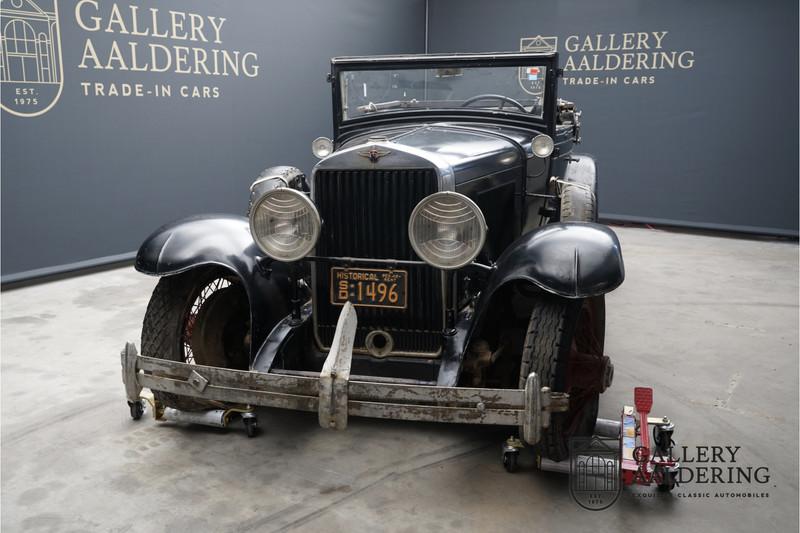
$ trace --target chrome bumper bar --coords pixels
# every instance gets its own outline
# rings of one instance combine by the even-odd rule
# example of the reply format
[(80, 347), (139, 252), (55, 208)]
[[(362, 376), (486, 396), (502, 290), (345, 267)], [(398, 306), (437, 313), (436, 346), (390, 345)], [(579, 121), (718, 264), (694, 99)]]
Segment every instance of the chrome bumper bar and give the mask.
[(553, 393), (546, 387), (540, 389), (538, 376), (534, 373), (529, 374), (524, 389), (490, 389), (434, 386), (350, 380), (350, 367), (357, 319), (355, 308), (348, 302), (342, 309), (331, 350), (318, 377), (236, 370), (191, 364), (138, 355), (134, 344), (128, 342), (121, 354), (122, 376), (129, 402), (138, 402), (143, 388), (218, 402), (318, 412), (321, 427), (341, 430), (346, 428), (349, 416), (451, 423), (521, 426), (523, 439), (529, 444), (539, 443), (542, 429), (548, 428), (551, 412), (567, 410), (568, 396), (562, 393)]

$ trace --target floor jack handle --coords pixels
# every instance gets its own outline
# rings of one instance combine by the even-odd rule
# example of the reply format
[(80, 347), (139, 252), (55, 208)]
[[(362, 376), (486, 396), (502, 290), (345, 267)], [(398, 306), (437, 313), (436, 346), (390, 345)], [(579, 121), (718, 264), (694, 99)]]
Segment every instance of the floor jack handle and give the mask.
[(634, 390), (634, 403), (640, 419), (640, 433), (641, 445), (647, 452), (647, 457), (642, 460), (648, 460), (650, 455), (648, 417), (648, 415), (651, 409), (653, 400), (653, 392), (652, 388), (644, 387), (636, 387)]

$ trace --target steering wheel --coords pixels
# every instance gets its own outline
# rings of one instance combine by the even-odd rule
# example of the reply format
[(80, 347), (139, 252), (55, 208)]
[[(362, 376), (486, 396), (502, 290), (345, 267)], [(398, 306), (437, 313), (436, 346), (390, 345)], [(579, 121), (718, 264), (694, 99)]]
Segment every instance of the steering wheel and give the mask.
[(460, 107), (466, 107), (478, 101), (485, 100), (498, 100), (501, 102), (500, 109), (507, 103), (511, 104), (524, 112), (528, 113), (524, 106), (519, 102), (507, 96), (498, 94), (480, 94), (465, 100)]

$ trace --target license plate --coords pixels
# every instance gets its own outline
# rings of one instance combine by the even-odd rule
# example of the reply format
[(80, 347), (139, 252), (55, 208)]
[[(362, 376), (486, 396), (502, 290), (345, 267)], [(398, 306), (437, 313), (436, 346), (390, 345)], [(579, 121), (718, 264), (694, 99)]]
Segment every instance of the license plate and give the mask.
[(355, 306), (405, 309), (407, 305), (407, 284), (408, 272), (404, 270), (372, 269), (332, 267), (331, 272), (331, 303), (335, 305), (344, 305), (348, 300)]

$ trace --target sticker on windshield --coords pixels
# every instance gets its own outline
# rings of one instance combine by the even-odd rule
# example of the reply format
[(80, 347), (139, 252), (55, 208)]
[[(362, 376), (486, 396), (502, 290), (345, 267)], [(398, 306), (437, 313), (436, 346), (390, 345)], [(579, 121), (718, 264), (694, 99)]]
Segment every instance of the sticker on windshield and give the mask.
[(523, 90), (529, 94), (542, 97), (544, 93), (546, 69), (545, 67), (537, 66), (519, 67), (519, 83)]

